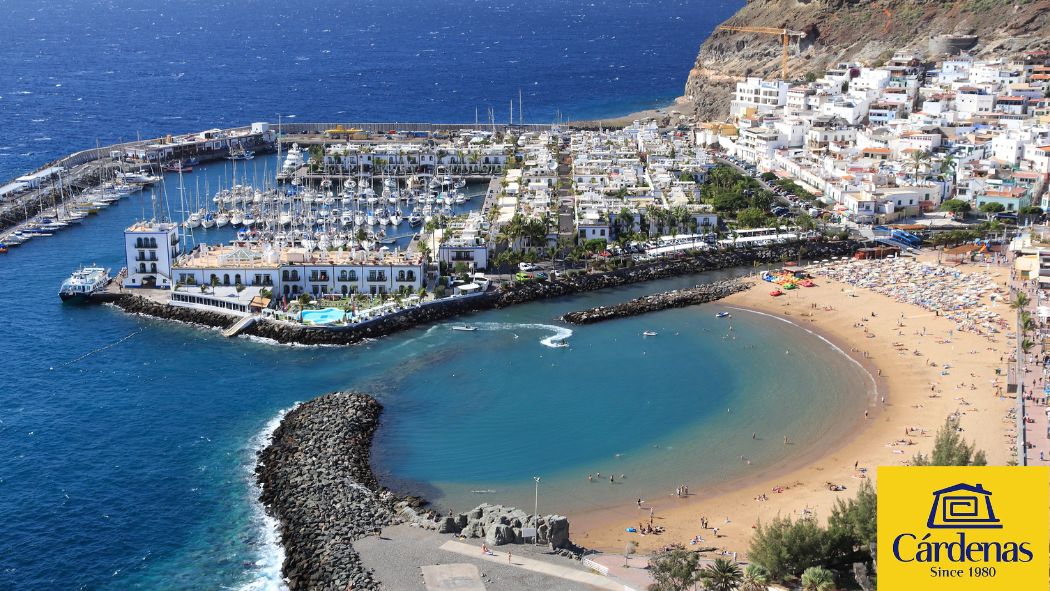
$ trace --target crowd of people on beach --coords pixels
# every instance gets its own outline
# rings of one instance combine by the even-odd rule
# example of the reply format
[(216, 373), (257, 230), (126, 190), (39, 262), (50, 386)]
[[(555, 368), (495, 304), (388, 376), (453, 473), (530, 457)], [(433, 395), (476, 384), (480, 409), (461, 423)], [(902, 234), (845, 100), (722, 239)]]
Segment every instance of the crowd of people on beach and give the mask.
[(916, 262), (908, 258), (855, 260), (814, 269), (814, 274), (893, 298), (897, 302), (913, 305), (947, 318), (956, 324), (956, 330), (988, 335), (998, 332), (1006, 327), (1007, 322), (980, 300), (986, 296), (1002, 302), (1005, 297), (1006, 285), (1000, 283), (998, 270), (991, 272), (991, 265), (985, 273), (966, 273), (934, 263)]

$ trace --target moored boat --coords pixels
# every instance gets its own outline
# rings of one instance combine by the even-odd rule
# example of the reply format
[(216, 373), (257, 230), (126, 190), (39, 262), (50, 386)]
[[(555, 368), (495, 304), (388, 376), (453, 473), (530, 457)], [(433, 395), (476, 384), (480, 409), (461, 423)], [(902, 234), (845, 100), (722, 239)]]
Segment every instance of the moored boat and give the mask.
[(62, 301), (79, 300), (87, 301), (103, 290), (110, 280), (108, 271), (101, 267), (86, 267), (73, 272), (68, 279), (64, 281), (59, 291), (59, 295)]

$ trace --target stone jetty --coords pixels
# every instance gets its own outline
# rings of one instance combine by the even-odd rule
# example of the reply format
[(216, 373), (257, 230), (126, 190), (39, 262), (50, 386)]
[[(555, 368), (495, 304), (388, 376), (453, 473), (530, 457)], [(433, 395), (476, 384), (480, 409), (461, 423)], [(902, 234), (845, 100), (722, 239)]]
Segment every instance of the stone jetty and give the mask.
[[(587, 274), (513, 286), (472, 297), (451, 298), (423, 306), (413, 307), (361, 324), (343, 327), (313, 327), (263, 319), (246, 328), (241, 334), (271, 339), (282, 344), (327, 345), (346, 345), (393, 334), (413, 327), (467, 314), (634, 283), (739, 266), (778, 262), (784, 257), (798, 257), (798, 246), (778, 245), (699, 254), (679, 259), (631, 266), (611, 271)], [(130, 313), (136, 313), (212, 327), (229, 328), (239, 318), (220, 313), (200, 311), (162, 304), (134, 294), (127, 294), (114, 304)], [(814, 259), (853, 254), (862, 244), (853, 240), (809, 243), (805, 247), (806, 256)]]
[(565, 314), (562, 319), (576, 325), (588, 324), (647, 313), (670, 308), (676, 308), (716, 301), (738, 292), (750, 289), (753, 283), (743, 280), (726, 280), (697, 286), (693, 288), (683, 289), (645, 296), (612, 306), (603, 306)]
[(280, 541), (286, 552), (282, 571), (291, 591), (342, 591), (346, 589), (378, 589), (379, 585), (362, 565), (351, 543), (377, 529), (395, 522), (397, 518), (390, 504), (392, 495), (380, 491), (369, 462), (369, 449), (382, 407), (370, 396), (355, 393), (335, 392), (310, 400), (287, 413), (273, 434), (271, 443), (258, 453), (256, 473), (261, 490), (260, 500), (268, 513), (279, 521)]
[(424, 508), (428, 501), (413, 495), (399, 498), (378, 484), (369, 464), (370, 446), (383, 407), (368, 395), (334, 391), (300, 405), (285, 415), (267, 447), (257, 453), (256, 477), (261, 489), (260, 500), (268, 514), (278, 519), (280, 542), (286, 551), (282, 571), (290, 591), (312, 591), (375, 590), (383, 587), (362, 564), (351, 543), (388, 525), (407, 522), (440, 534), (456, 533), (469, 538), (482, 538), (491, 546), (524, 542), (523, 529), (536, 528), (535, 542), (563, 555), (579, 558), (584, 550), (569, 541), (569, 523), (566, 517), (529, 515), (515, 508), (484, 504), (468, 512), (448, 517)]

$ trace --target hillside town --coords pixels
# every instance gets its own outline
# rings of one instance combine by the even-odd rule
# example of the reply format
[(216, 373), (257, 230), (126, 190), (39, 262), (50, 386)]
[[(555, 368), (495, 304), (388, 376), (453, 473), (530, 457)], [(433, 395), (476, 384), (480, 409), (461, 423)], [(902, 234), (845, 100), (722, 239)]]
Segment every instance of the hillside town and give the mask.
[(1050, 70), (1047, 51), (1028, 51), (993, 60), (976, 60), (964, 54), (927, 57), (918, 51), (897, 51), (888, 59), (869, 64), (846, 62), (826, 71), (806, 73), (799, 82), (750, 78), (736, 84), (729, 121), (701, 123), (692, 129), (696, 145), (718, 149), (779, 178), (788, 178), (810, 194), (820, 209), (858, 224), (885, 223), (945, 207), (954, 213), (979, 212), (1010, 220), (1046, 210), (1045, 182), (1050, 165), (1050, 128), (1047, 123)]

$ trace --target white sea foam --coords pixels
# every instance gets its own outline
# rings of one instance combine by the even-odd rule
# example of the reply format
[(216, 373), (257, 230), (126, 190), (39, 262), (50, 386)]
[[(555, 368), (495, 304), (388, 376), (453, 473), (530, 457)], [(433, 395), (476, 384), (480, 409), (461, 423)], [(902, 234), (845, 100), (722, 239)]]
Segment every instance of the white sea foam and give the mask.
[(742, 312), (749, 312), (765, 316), (787, 323), (803, 330), (809, 333), (823, 341), (836, 350), (853, 363), (857, 365), (871, 380), (872, 387), (869, 391), (873, 405), (877, 397), (877, 383), (874, 376), (858, 361), (848, 354), (842, 349), (821, 335), (814, 332), (800, 325), (783, 318), (778, 317), (774, 315), (755, 310), (726, 306)]
[[(274, 518), (266, 514), (264, 508), (258, 499), (261, 489), (255, 479), (254, 462), (249, 462), (245, 469), (245, 475), (251, 492), (250, 505), (252, 523), (260, 533), (261, 543), (258, 547), (258, 556), (255, 561), (256, 569), (256, 578), (240, 587), (240, 591), (287, 591), (288, 587), (284, 583), (281, 571), (285, 556), (285, 549), (280, 545), (277, 533), (278, 521)], [(260, 450), (270, 443), (272, 435), (286, 414), (300, 404), (281, 411), (266, 424), (262, 431), (251, 438), (249, 445), (252, 457)]]
[[(574, 333), (571, 329), (561, 326), (545, 324), (531, 323), (527, 324), (511, 323), (479, 323), (470, 325), (482, 331), (518, 330), (529, 329), (554, 332), (554, 334), (548, 337), (541, 339), (540, 343), (548, 347), (556, 347), (560, 346), (561, 341), (569, 337)], [(449, 327), (460, 326), (457, 322), (453, 324), (448, 324)]]

